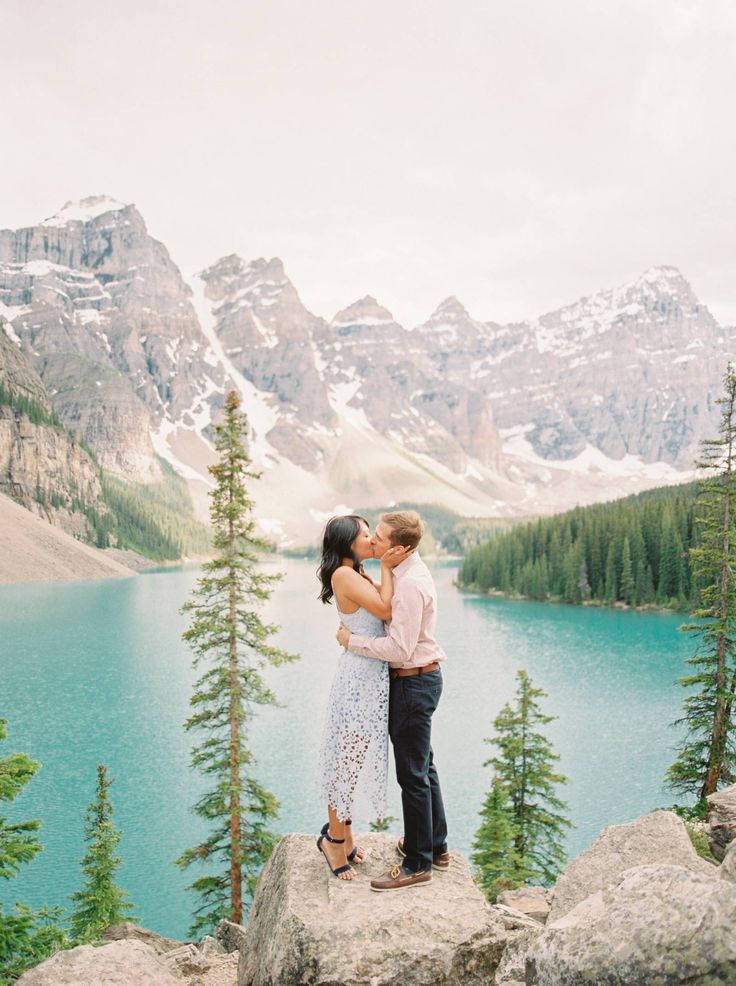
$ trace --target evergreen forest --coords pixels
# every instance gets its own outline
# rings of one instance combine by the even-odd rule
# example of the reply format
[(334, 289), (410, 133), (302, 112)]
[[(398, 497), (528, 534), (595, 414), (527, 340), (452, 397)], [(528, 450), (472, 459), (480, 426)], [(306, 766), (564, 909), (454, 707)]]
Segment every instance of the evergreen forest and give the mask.
[(583, 507), (518, 525), (468, 550), (458, 576), (459, 585), (468, 590), (500, 593), (513, 597), (578, 604), (625, 605), (636, 607), (663, 607), (686, 612), (694, 606), (698, 590), (687, 552), (699, 543), (699, 530), (694, 510), (697, 482), (670, 487), (657, 488), (610, 502)]
[(131, 549), (154, 560), (177, 560), (185, 556), (200, 556), (209, 554), (212, 544), (209, 529), (195, 518), (191, 496), (185, 480), (164, 460), (158, 459), (164, 476), (160, 481), (147, 484), (127, 481), (103, 471), (101, 476), (103, 497), (112, 514), (109, 531), (98, 535), (98, 545), (103, 547), (114, 544), (118, 547)]

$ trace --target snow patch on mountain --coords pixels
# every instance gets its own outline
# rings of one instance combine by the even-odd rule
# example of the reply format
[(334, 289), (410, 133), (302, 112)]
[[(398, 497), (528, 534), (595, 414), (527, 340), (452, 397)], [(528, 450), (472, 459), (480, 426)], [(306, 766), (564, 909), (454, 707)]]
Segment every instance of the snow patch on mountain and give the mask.
[(678, 470), (668, 463), (661, 461), (650, 463), (644, 462), (640, 456), (628, 454), (619, 459), (613, 459), (607, 456), (597, 448), (588, 443), (578, 455), (571, 459), (557, 460), (539, 456), (524, 435), (536, 428), (532, 422), (528, 424), (499, 429), (503, 442), (503, 454), (546, 468), (557, 468), (570, 473), (590, 475), (597, 474), (605, 474), (614, 477), (629, 477), (636, 476), (663, 483), (682, 483), (695, 477), (697, 470), (687, 471)]
[(187, 479), (199, 482), (203, 482), (210, 488), (214, 488), (214, 482), (211, 477), (185, 463), (175, 455), (170, 446), (170, 440), (177, 432), (179, 425), (163, 417), (157, 430), (151, 429), (151, 439), (155, 452), (166, 461), (181, 475)]
[(375, 430), (369, 422), (363, 409), (351, 406), (350, 402), (359, 391), (361, 386), (361, 381), (357, 379), (351, 379), (332, 385), (329, 389), (329, 397), (330, 403), (341, 422), (346, 422), (359, 431), (376, 435)]
[[(205, 283), (199, 275), (191, 277), (192, 302), (204, 335), (209, 343), (213, 365), (221, 364), (235, 389), (240, 393), (251, 430), (249, 438), (249, 451), (254, 463), (259, 468), (269, 468), (278, 457), (278, 454), (265, 437), (278, 421), (278, 414), (271, 405), (267, 397), (260, 391), (237, 370), (225, 352), (215, 331), (216, 318), (205, 292)], [(204, 359), (210, 363), (207, 353)]]
[(86, 197), (78, 202), (68, 201), (59, 212), (43, 221), (40, 225), (52, 227), (61, 227), (73, 222), (87, 222), (109, 212), (120, 211), (127, 208), (126, 204), (106, 195)]
[(3, 320), (0, 324), (2, 327), (6, 335), (20, 348), (22, 344), (20, 339), (14, 330), (12, 324), (8, 321)]

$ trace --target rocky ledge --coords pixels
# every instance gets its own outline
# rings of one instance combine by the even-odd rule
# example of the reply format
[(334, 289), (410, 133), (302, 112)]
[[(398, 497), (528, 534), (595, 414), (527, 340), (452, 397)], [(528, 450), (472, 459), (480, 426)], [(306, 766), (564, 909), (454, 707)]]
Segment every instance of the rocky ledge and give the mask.
[(369, 881), (399, 861), (394, 837), (374, 833), (359, 838), (370, 854), (351, 883), (338, 881), (330, 873), (311, 836), (289, 835), (280, 841), (259, 880), (247, 929), (222, 921), (216, 939), (206, 938), (197, 944), (170, 941), (131, 924), (108, 929), (103, 947), (82, 946), (59, 954), (24, 974), (17, 986), (143, 986), (186, 982), (191, 986), (369, 986), (676, 986), (716, 986), (736, 983), (736, 838), (734, 787), (718, 793), (718, 809), (706, 831), (712, 844), (717, 839), (723, 862), (707, 862), (696, 853), (683, 822), (672, 812), (658, 810), (633, 822), (607, 827), (589, 848), (569, 863), (553, 888), (525, 887), (505, 893), (491, 906), (473, 883), (468, 863), (455, 852), (448, 872), (435, 872), (431, 884), (394, 893), (373, 893)]
[(361, 837), (360, 844), (370, 852), (364, 864), (356, 868), (356, 878), (348, 883), (332, 876), (312, 837), (292, 834), (281, 840), (261, 875), (240, 956), (238, 986), (282, 986), (289, 983), (356, 986), (399, 984), (403, 986), (460, 986), (491, 983), (508, 936), (504, 923), (488, 904), (473, 881), (468, 863), (454, 852), (449, 871), (435, 872), (432, 883), (400, 892), (372, 893), (369, 882), (399, 862), (395, 837), (373, 834)]
[(108, 928), (103, 934), (103, 944), (83, 945), (57, 953), (49, 959), (24, 973), (18, 980), (16, 986), (126, 986), (235, 986), (239, 945), (245, 929), (224, 920), (217, 929), (217, 939), (207, 935), (198, 943), (187, 943), (165, 938), (148, 929), (126, 922)]

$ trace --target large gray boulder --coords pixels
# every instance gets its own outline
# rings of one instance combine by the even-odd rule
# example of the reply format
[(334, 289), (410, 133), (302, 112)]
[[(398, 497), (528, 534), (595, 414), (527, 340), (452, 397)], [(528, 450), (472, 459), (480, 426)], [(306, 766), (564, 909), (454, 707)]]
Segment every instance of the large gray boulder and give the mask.
[(17, 986), (103, 986), (182, 986), (182, 980), (168, 969), (151, 945), (139, 940), (120, 940), (98, 947), (84, 945), (60, 952), (26, 972), (18, 979)]
[(510, 933), (507, 943), (492, 981), (493, 986), (514, 986), (525, 983), (525, 977), (526, 955), (532, 943), (543, 932), (543, 926), (536, 922), (536, 927), (528, 927)]
[(723, 860), (729, 844), (736, 839), (736, 784), (711, 794), (707, 798), (709, 806), (707, 833), (711, 849), (716, 859)]
[(514, 889), (501, 892), (497, 898), (497, 904), (507, 906), (524, 913), (538, 922), (545, 923), (550, 913), (550, 905), (553, 895), (552, 889), (536, 885), (522, 886)]
[(547, 925), (526, 954), (526, 980), (527, 986), (670, 986), (681, 983), (696, 986), (736, 983), (736, 887), (729, 882), (697, 873), (680, 865), (639, 865), (624, 872), (611, 885), (591, 895), (558, 920)]
[(242, 925), (223, 919), (218, 924), (215, 932), (216, 937), (227, 953), (235, 952), (239, 950), (244, 941), (246, 930)]
[(394, 837), (378, 834), (360, 835), (360, 843), (371, 852), (352, 882), (341, 881), (331, 875), (311, 836), (289, 835), (280, 841), (259, 879), (238, 967), (238, 986), (337, 986), (487, 986), (492, 980), (507, 939), (506, 929), (472, 880), (468, 863), (455, 852), (448, 872), (437, 872), (429, 885), (388, 893), (372, 893), (368, 882), (399, 862)]
[(108, 927), (101, 936), (102, 941), (138, 940), (150, 945), (157, 954), (161, 955), (181, 947), (184, 943), (180, 941), (166, 938), (151, 930), (129, 921), (124, 921)]
[(547, 924), (555, 921), (593, 893), (613, 884), (623, 872), (635, 866), (645, 864), (671, 864), (684, 867), (695, 873), (713, 878), (716, 874), (715, 866), (698, 856), (690, 840), (684, 823), (674, 812), (656, 811), (628, 823), (606, 827), (591, 846), (567, 865), (556, 882)]
[(542, 929), (542, 923), (521, 911), (503, 904), (494, 904), (491, 909), (500, 919), (507, 930), (532, 929)]

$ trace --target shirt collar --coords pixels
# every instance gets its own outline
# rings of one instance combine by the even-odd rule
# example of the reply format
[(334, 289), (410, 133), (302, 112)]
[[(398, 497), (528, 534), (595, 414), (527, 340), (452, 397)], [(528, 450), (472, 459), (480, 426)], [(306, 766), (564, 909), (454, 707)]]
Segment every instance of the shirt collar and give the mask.
[(394, 575), (394, 576), (399, 578), (412, 568), (416, 564), (422, 561), (419, 554), (416, 550), (392, 570)]

